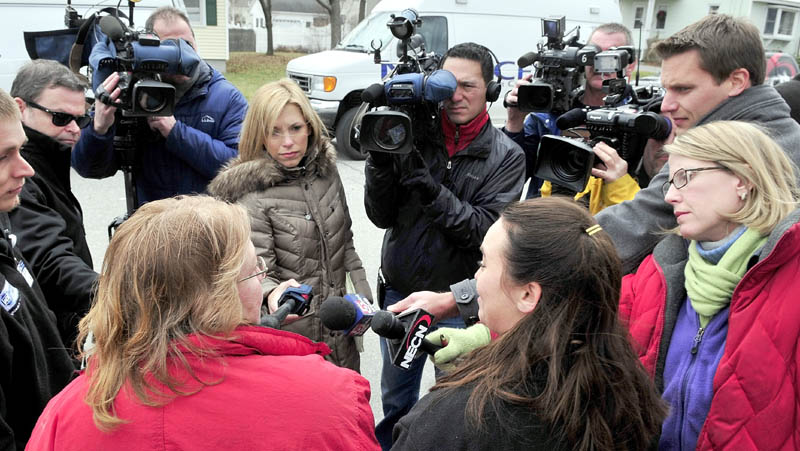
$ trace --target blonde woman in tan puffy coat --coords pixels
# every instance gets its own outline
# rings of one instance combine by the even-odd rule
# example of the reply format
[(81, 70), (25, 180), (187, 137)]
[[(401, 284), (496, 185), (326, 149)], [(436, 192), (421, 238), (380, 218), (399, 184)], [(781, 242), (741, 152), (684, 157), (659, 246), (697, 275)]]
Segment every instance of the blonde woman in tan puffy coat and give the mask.
[(270, 311), (275, 311), (280, 294), (289, 286), (296, 286), (300, 283), (312, 286), (314, 295), (310, 311), (301, 318), (291, 314), (281, 328), (328, 344), (333, 351), (327, 358), (339, 366), (359, 370), (359, 354), (353, 337), (334, 336), (322, 325), (317, 313), (322, 302), (330, 296), (342, 296), (346, 290), (346, 277), (348, 272), (358, 294), (373, 299), (362, 263), (354, 248), (350, 217), (341, 180), (336, 167), (335, 151), (325, 134), (325, 127), (298, 86), (287, 78), (261, 86), (254, 96), (245, 119), (239, 144), (239, 156), (228, 163), (207, 188), (216, 197), (240, 204), (246, 208), (250, 217), (253, 241), (258, 256), (264, 259), (269, 270), (261, 286)]

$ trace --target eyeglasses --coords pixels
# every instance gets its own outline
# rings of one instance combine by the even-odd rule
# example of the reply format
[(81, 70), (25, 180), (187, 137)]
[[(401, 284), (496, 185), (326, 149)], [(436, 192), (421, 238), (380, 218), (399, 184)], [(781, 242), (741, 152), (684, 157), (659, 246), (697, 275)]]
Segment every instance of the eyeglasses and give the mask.
[(242, 282), (252, 278), (258, 277), (260, 281), (264, 278), (268, 270), (266, 263), (263, 257), (258, 257), (256, 267), (257, 271), (253, 274), (245, 277), (239, 280), (238, 282)]
[(699, 172), (713, 170), (727, 170), (729, 169), (721, 166), (716, 166), (712, 167), (707, 167), (687, 169), (682, 168), (677, 170), (671, 179), (663, 184), (661, 188), (663, 196), (666, 196), (669, 189), (670, 184), (674, 185), (676, 189), (680, 189), (687, 185), (691, 179), (691, 174), (695, 172)]
[(294, 140), (295, 139), (308, 136), (309, 133), (308, 128), (306, 123), (301, 125), (294, 125), (290, 126), (288, 131), (285, 132), (281, 132), (277, 130), (273, 130), (269, 136), (270, 140), (276, 141), (284, 139), (288, 137)]
[(80, 116), (76, 116), (68, 113), (53, 111), (34, 102), (30, 101), (25, 101), (27, 105), (45, 112), (53, 116), (51, 118), (53, 125), (60, 127), (66, 126), (74, 120), (79, 128), (83, 128), (90, 124), (92, 119), (90, 115), (86, 114)]

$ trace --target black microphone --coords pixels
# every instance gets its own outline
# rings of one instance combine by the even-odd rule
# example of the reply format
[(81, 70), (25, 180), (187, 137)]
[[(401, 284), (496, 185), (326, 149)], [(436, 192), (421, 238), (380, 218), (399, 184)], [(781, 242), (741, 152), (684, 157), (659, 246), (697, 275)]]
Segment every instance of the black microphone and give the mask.
[(322, 303), (319, 312), (319, 316), (322, 323), (328, 329), (335, 331), (342, 331), (345, 335), (352, 336), (359, 336), (364, 334), (368, 330), (375, 311), (366, 299), (357, 294), (346, 294), (344, 297), (332, 296)]
[(557, 118), (556, 122), (556, 126), (561, 130), (566, 130), (570, 128), (585, 124), (586, 118), (587, 113), (585, 109), (581, 108), (575, 108), (566, 112)]
[(103, 16), (99, 21), (99, 26), (102, 32), (106, 34), (113, 42), (120, 39), (125, 35), (126, 28), (122, 22), (117, 18), (113, 16)]
[(517, 62), (519, 67), (521, 68), (529, 66), (535, 62), (538, 58), (538, 53), (534, 52), (528, 52), (519, 58)]
[(421, 350), (429, 354), (433, 354), (443, 347), (430, 343), (425, 337), (433, 324), (434, 316), (421, 309), (404, 312), (396, 316), (390, 312), (381, 310), (375, 313), (372, 319), (372, 328), (375, 333), (388, 339), (389, 349), (393, 364), (403, 369), (409, 369), (412, 361), (419, 356), (416, 351)]
[(281, 324), (290, 313), (295, 309), (297, 301), (293, 298), (289, 298), (272, 314), (263, 316), (260, 321), (260, 325), (268, 328), (279, 329)]
[(385, 96), (384, 85), (381, 83), (376, 83), (371, 85), (362, 91), (361, 97), (363, 102), (369, 103), (375, 105), (381, 105), (385, 104)]

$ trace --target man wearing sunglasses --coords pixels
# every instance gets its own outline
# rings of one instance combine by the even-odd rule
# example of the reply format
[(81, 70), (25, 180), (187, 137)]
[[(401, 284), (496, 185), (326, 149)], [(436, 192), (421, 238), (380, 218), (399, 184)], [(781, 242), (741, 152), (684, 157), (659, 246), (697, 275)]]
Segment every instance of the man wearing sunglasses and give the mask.
[(97, 277), (85, 236), (81, 206), (71, 191), (70, 180), (70, 161), (72, 148), (91, 119), (86, 114), (85, 92), (86, 86), (69, 68), (54, 61), (36, 60), (23, 66), (15, 76), (10, 93), (19, 107), (27, 140), (21, 152), (36, 172), (25, 184), (20, 195), (20, 206), (8, 214), (18, 239), (17, 245), (30, 264), (31, 269), (40, 285), (50, 309), (56, 314), (60, 334), (65, 344), (71, 345), (77, 333), (77, 323), (90, 306), (92, 289)]

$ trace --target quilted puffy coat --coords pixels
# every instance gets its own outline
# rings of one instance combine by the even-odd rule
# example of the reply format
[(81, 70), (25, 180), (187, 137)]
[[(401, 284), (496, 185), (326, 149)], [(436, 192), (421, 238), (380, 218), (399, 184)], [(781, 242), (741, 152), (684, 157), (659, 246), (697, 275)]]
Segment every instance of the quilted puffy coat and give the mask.
[(312, 286), (314, 294), (310, 312), (299, 320), (282, 328), (330, 345), (332, 352), (328, 359), (339, 365), (359, 370), (359, 356), (354, 339), (338, 335), (334, 337), (322, 324), (317, 313), (322, 302), (330, 296), (342, 296), (346, 290), (346, 273), (349, 272), (357, 293), (372, 300), (371, 292), (362, 263), (354, 248), (350, 217), (343, 187), (336, 167), (335, 148), (325, 139), (319, 146), (309, 146), (304, 163), (294, 168), (284, 168), (266, 153), (264, 158), (243, 162), (238, 157), (230, 161), (208, 187), (212, 195), (230, 202), (237, 202), (247, 209), (251, 221), (252, 239), (257, 254), (265, 259), (269, 270), (262, 286), (266, 297), (280, 282), (293, 278), (299, 282)]
[(174, 450), (353, 450), (380, 450), (373, 431), (374, 420), (369, 404), (370, 390), (368, 381), (353, 371), (336, 367), (319, 357), (329, 351), (326, 346), (292, 333), (255, 326), (244, 326), (236, 329), (231, 340), (190, 335), (188, 339), (202, 350), (217, 352), (218, 358), (199, 358), (196, 354), (182, 353), (197, 378), (212, 384), (202, 386), (192, 379), (181, 365), (170, 362), (169, 373), (185, 384), (183, 388), (193, 394), (175, 397), (162, 406), (144, 406), (129, 387), (124, 385), (114, 400), (115, 414), (128, 422), (109, 433), (102, 432), (93, 424), (91, 408), (84, 401), (88, 386), (88, 377), (81, 375), (50, 401), (38, 421), (28, 444), (27, 450), (89, 451), (94, 450), (130, 451), (135, 450), (161, 451)]
[[(713, 396), (707, 418), (698, 438), (697, 449), (762, 449), (779, 450), (800, 449), (800, 346), (800, 210), (795, 210), (774, 229), (761, 251), (752, 257), (746, 273), (732, 294), (725, 350), (717, 368), (713, 383)], [(673, 235), (662, 240), (640, 266), (637, 272), (623, 279), (620, 313), (622, 321), (627, 324), (640, 359), (660, 390), (664, 388), (663, 373), (667, 352), (679, 309), (687, 295), (684, 286), (684, 268), (688, 258), (687, 244), (683, 238)]]

